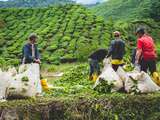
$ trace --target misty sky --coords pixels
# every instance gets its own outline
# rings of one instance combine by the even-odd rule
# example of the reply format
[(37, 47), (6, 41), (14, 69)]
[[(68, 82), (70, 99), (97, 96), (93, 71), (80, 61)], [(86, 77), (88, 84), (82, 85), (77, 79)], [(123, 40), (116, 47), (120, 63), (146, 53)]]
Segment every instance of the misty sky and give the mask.
[(98, 2), (102, 2), (106, 0), (74, 0), (78, 2), (76, 3), (89, 4), (93, 4)]
[[(93, 4), (97, 2), (102, 2), (107, 0), (74, 0), (72, 1), (77, 1), (77, 3), (88, 4)], [(8, 1), (6, 0), (0, 0), (1, 1)]]

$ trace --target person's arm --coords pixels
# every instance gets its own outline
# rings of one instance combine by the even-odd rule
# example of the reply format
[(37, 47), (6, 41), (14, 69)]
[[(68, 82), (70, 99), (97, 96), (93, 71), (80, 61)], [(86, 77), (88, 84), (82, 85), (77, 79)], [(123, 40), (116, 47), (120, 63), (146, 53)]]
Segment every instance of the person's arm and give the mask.
[(35, 47), (35, 51), (36, 55), (35, 57), (36, 59), (40, 59), (40, 54), (38, 49), (36, 45)]
[(131, 63), (134, 64), (135, 64), (135, 63), (136, 59), (135, 61), (136, 53), (136, 49), (133, 49), (131, 55)]
[(135, 60), (136, 59), (135, 63), (138, 64), (142, 54), (143, 41), (142, 40), (138, 40), (137, 45), (136, 56)]
[(24, 48), (24, 55), (25, 59), (30, 59), (28, 60), (34, 61), (34, 59), (29, 53), (29, 49), (27, 45), (25, 45)]
[(158, 55), (157, 57), (157, 52), (155, 42), (152, 38), (154, 45), (154, 51), (157, 59)]
[(41, 63), (40, 58), (40, 54), (38, 49), (36, 45), (35, 47), (35, 54), (36, 52), (35, 56), (36, 54), (35, 59), (36, 57), (35, 62), (37, 63)]
[(142, 49), (139, 49), (138, 47), (136, 54), (136, 64), (138, 64), (140, 60), (140, 58), (142, 54)]
[(124, 47), (123, 51), (123, 55), (125, 55), (126, 51), (125, 47), (126, 47), (124, 40), (123, 42), (123, 49)]

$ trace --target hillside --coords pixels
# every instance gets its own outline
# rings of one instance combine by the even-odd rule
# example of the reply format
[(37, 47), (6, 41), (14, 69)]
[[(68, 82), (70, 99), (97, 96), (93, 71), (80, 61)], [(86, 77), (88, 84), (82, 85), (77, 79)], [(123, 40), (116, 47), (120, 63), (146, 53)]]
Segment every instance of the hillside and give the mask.
[(45, 8), (38, 8), (34, 9), (30, 8), (26, 9), (0, 9), (0, 48), (1, 64), (6, 63), (16, 65), (20, 62), (22, 47), (26, 42), (29, 34), (33, 32), (37, 33), (39, 36), (38, 45), (40, 49), (42, 61), (48, 63), (54, 63), (58, 64), (61, 59), (75, 59), (82, 60), (86, 59), (89, 53), (99, 47), (106, 47), (109, 39), (110, 38), (109, 31), (107, 31), (107, 26), (102, 19), (92, 14), (85, 8), (81, 6), (77, 5), (60, 5), (60, 6)]
[(0, 8), (4, 8), (17, 7), (41, 7), (50, 6), (54, 4), (54, 5), (57, 4), (74, 3), (72, 2), (74, 1), (68, 0), (10, 0), (6, 1), (0, 1)]
[(109, 1), (98, 5), (92, 8), (92, 9), (97, 15), (101, 15), (102, 16), (106, 19), (113, 18), (113, 20), (117, 20), (119, 19), (123, 20), (130, 19), (140, 19), (146, 17), (150, 16), (149, 15), (149, 13), (151, 5), (151, 0), (117, 0), (119, 1), (115, 0), (109, 0)]
[(108, 1), (98, 5), (90, 8), (92, 12), (98, 16), (99, 16), (103, 17), (106, 21), (110, 21), (110, 24), (112, 24), (113, 28), (119, 30), (125, 34), (124, 37), (127, 38), (126, 35), (135, 33), (135, 31), (138, 27), (142, 26), (146, 28), (149, 34), (151, 34), (154, 39), (156, 42), (158, 54), (160, 55), (160, 41), (159, 43), (160, 35), (159, 37), (160, 31), (160, 8), (160, 4), (159, 0), (118, 0), (108, 0)]

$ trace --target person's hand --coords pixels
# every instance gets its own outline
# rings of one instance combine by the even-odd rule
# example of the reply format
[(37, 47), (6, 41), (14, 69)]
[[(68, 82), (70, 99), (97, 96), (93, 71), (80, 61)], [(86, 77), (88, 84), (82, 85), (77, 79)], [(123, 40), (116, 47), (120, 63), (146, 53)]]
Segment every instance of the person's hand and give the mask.
[(41, 63), (40, 59), (36, 59), (34, 60), (35, 62), (36, 63), (40, 64)]
[(136, 59), (135, 64), (138, 65), (139, 63), (138, 59), (137, 61)]

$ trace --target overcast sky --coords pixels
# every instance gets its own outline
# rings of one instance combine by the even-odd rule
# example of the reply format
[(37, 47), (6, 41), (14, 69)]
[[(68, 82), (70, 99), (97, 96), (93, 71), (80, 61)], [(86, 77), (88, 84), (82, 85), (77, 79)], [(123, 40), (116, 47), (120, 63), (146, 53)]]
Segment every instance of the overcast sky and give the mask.
[(76, 3), (89, 4), (93, 4), (94, 3), (106, 1), (107, 0), (74, 0), (78, 2)]
[[(74, 0), (72, 1), (77, 1), (77, 3), (88, 4), (93, 4), (97, 2), (102, 2), (107, 0)], [(0, 0), (1, 1), (8, 1), (6, 0)]]

